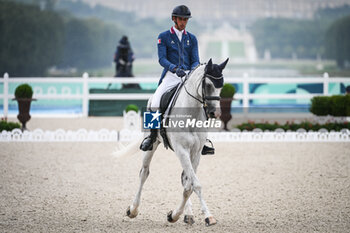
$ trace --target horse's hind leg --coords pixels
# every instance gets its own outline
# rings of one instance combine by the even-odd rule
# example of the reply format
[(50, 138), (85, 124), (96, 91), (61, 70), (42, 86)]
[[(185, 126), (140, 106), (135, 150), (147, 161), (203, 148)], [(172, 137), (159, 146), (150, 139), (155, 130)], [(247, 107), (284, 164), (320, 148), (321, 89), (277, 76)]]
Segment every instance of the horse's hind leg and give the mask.
[(140, 180), (138, 191), (131, 206), (129, 206), (126, 212), (127, 216), (130, 216), (128, 217), (133, 218), (137, 216), (138, 214), (138, 208), (140, 204), (140, 201), (142, 189), (145, 182), (149, 174), (149, 168), (153, 155), (159, 144), (159, 143), (157, 140), (153, 145), (153, 150), (151, 151), (144, 152), (143, 164), (139, 174)]
[[(196, 193), (200, 200), (201, 205), (201, 209), (203, 213), (205, 216), (205, 222), (208, 227), (217, 223), (216, 219), (213, 217), (208, 208), (202, 196), (202, 189), (196, 174), (194, 174), (193, 181), (193, 191)], [(200, 158), (201, 158), (201, 154), (198, 152), (196, 157), (195, 155), (193, 159), (192, 160), (192, 165), (194, 170), (196, 171), (199, 164)]]

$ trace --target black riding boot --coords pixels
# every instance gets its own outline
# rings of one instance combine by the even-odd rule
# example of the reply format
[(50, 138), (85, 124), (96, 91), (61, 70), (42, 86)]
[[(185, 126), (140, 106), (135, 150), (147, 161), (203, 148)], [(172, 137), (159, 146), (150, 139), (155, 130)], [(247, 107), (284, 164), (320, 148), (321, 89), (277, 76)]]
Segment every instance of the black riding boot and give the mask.
[(153, 144), (156, 140), (158, 132), (157, 129), (151, 129), (150, 131), (150, 135), (145, 138), (142, 142), (140, 146), (140, 149), (143, 151), (151, 151), (153, 148)]
[(206, 155), (211, 154), (211, 155), (215, 153), (215, 147), (214, 149), (213, 144), (208, 138), (207, 140), (211, 145), (211, 147), (209, 146), (204, 145), (201, 153), (202, 155)]

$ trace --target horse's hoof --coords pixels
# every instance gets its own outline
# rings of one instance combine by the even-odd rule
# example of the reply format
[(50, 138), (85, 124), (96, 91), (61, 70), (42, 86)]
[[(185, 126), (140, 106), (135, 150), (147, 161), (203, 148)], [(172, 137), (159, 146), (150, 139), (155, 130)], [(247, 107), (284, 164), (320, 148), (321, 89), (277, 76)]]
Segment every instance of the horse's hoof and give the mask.
[(206, 226), (208, 226), (215, 225), (217, 222), (215, 218), (211, 216), (209, 218), (208, 216), (205, 220)]
[(184, 222), (190, 225), (194, 224), (195, 223), (194, 218), (194, 216), (192, 215), (185, 215), (184, 218)]
[(130, 210), (130, 205), (127, 209), (126, 214), (129, 218), (135, 218), (138, 214), (138, 212), (136, 211), (137, 212), (132, 214)]
[(179, 219), (174, 220), (172, 217), (173, 210), (172, 212), (172, 209), (169, 213), (168, 211), (167, 218), (168, 222), (173, 223), (174, 223)]

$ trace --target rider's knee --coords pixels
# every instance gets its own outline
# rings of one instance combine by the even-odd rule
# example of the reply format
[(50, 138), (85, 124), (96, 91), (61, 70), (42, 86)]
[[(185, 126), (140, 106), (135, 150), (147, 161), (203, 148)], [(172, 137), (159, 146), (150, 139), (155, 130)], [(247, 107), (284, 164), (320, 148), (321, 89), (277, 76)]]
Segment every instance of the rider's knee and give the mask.
[(158, 110), (159, 109), (160, 101), (157, 99), (152, 99), (152, 101), (150, 107), (150, 111), (154, 111), (154, 112)]

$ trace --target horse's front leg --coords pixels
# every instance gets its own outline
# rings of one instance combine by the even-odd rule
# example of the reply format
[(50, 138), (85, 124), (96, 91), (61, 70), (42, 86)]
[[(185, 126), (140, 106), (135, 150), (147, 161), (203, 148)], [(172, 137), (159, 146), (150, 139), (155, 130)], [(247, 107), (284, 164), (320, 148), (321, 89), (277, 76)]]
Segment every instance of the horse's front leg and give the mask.
[(192, 203), (190, 198), (189, 198), (186, 203), (185, 205), (184, 216), (184, 222), (190, 225), (194, 224), (195, 220), (194, 222), (194, 217), (192, 209)]
[[(190, 225), (194, 224), (194, 217), (192, 209), (192, 205), (191, 198), (189, 198), (186, 203), (185, 205), (184, 216), (184, 222)], [(183, 171), (181, 175), (181, 182), (184, 188), (185, 188), (185, 184), (187, 179), (187, 177)]]
[(126, 212), (127, 216), (131, 218), (137, 217), (138, 213), (138, 208), (140, 204), (140, 201), (142, 189), (144, 184), (146, 180), (149, 175), (149, 168), (153, 155), (159, 144), (159, 141), (155, 141), (157, 142), (154, 142), (152, 151), (148, 151), (144, 152), (143, 164), (139, 174), (140, 182), (138, 190), (133, 202), (131, 206), (129, 206)]
[[(193, 191), (193, 186), (191, 180), (192, 179), (184, 179), (183, 182), (184, 189), (183, 192), (183, 197), (182, 201), (180, 205), (176, 210), (172, 211), (169, 212), (167, 216), (168, 221), (172, 223), (176, 222), (184, 211), (185, 206), (189, 198)], [(184, 177), (191, 177), (185, 174), (194, 174), (193, 168), (192, 167), (189, 153), (185, 150), (181, 149), (180, 151), (176, 151), (176, 155), (177, 154), (179, 158), (184, 171)]]

